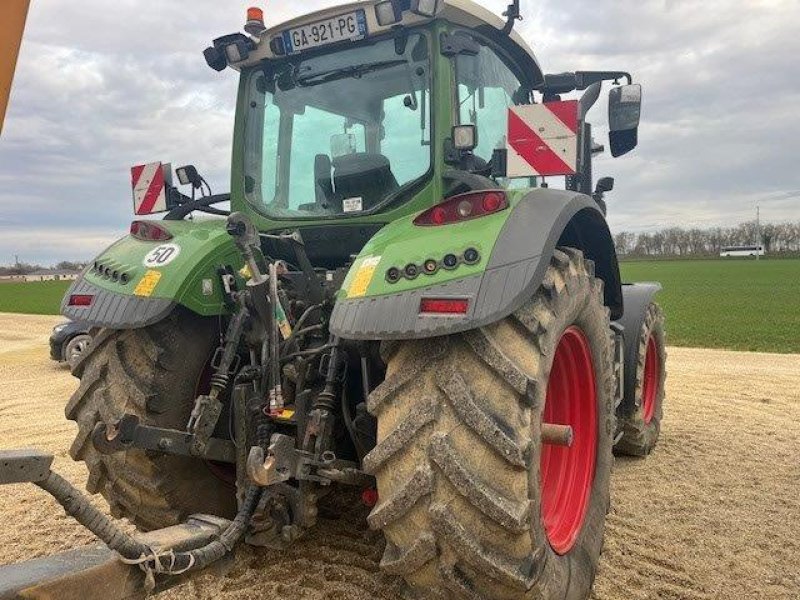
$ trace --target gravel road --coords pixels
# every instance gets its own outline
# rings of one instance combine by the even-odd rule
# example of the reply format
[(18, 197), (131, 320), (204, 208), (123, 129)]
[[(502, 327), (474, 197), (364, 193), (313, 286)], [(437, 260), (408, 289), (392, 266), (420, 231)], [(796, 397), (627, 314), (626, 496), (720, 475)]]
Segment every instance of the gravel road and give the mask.
[[(593, 598), (599, 599), (800, 599), (800, 355), (775, 355), (672, 348), (669, 357), (668, 401), (662, 443), (654, 455), (646, 460), (618, 459), (613, 481), (613, 506), (608, 523), (606, 546)], [(204, 577), (161, 596), (162, 600), (197, 598), (373, 600), (399, 598), (401, 587), (396, 579), (381, 575), (377, 567), (383, 544), (381, 536), (366, 529), (364, 509), (354, 508), (338, 518), (324, 518), (317, 530), (286, 552), (243, 549), (233, 570), (223, 579)], [(46, 342), (51, 328), (60, 318), (0, 315), (0, 381), (3, 389), (0, 404), (0, 428), (3, 448), (35, 446), (56, 454), (55, 468), (82, 488), (86, 478), (83, 466), (72, 462), (67, 453), (75, 428), (63, 418), (63, 409), (76, 383), (67, 370), (48, 361)], [(31, 486), (0, 488), (0, 564), (62, 551), (92, 541), (92, 537), (65, 516), (52, 501)]]

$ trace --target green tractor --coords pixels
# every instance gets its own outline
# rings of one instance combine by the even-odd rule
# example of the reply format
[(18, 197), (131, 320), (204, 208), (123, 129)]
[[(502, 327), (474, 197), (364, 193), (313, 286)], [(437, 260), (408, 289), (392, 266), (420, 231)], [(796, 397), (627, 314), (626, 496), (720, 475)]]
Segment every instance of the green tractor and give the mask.
[(194, 166), (176, 170), (187, 195), (171, 185), (171, 168), (156, 164), (133, 168), (134, 201), (138, 216), (166, 212), (165, 220), (136, 220), (129, 235), (103, 252), (66, 294), (62, 313), (98, 328), (93, 346), (73, 371), (81, 383), (65, 412), (80, 428), (70, 454), (89, 468), (88, 490), (105, 496), (115, 517), (126, 517), (144, 532), (174, 526), (199, 513), (232, 520), (221, 535), (200, 548), (185, 547), (165, 560), (104, 522), (101, 532), (73, 493), (71, 507), (52, 483), (39, 483), (128, 561), (138, 562), (156, 578), (203, 567), (231, 551), (241, 539), (256, 545), (290, 544), (316, 523), (319, 503), (330, 491), (352, 485), (372, 509), (367, 521), (387, 538), (382, 568), (405, 579), (414, 598), (586, 598), (595, 578), (609, 505), (613, 451), (644, 456), (657, 444), (664, 397), (665, 359), (663, 316), (654, 299), (658, 284), (622, 285), (603, 196), (614, 188), (610, 177), (593, 183), (592, 158), (605, 149), (593, 139), (587, 115), (609, 83), (609, 150), (616, 158), (636, 148), (642, 89), (623, 71), (546, 74), (514, 27), (521, 14), (517, 1), (501, 19), (469, 0), (371, 0), (331, 8), (268, 29), (259, 10), (250, 9), (245, 32), (219, 37), (204, 53), (210, 67), (240, 71), (229, 195), (214, 195)]

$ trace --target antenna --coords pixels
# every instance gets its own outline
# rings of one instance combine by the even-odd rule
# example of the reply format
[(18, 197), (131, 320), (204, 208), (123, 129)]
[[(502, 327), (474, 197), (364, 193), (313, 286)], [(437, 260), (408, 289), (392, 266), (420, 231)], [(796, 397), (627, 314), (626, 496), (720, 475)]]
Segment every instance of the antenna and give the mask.
[(502, 31), (506, 35), (510, 35), (517, 20), (521, 21), (523, 18), (520, 11), (520, 0), (514, 0), (513, 3), (508, 6), (507, 11), (503, 13), (503, 16), (507, 17), (507, 21)]

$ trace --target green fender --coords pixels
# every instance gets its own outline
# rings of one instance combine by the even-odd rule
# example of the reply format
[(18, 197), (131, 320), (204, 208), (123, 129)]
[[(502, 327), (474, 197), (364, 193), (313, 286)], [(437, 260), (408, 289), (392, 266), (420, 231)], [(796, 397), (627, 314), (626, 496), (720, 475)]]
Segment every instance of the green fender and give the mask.
[[(355, 262), (340, 292), (331, 320), (331, 333), (346, 339), (369, 339), (378, 340), (423, 338), (456, 333), (497, 322), (520, 308), (540, 286), (556, 247), (561, 245), (579, 248), (596, 264), (597, 274), (605, 283), (605, 301), (615, 320), (623, 315), (623, 301), (618, 263), (611, 235), (604, 217), (591, 197), (574, 192), (546, 189), (509, 192), (510, 208), (497, 214), (465, 222), (437, 227), (421, 227), (413, 224), (413, 216), (396, 221), (383, 229), (369, 242)], [(467, 313), (455, 315), (421, 314), (422, 299), (455, 299), (468, 301)], [(448, 270), (441, 267), (431, 274), (425, 274), (421, 267), (427, 259), (435, 260), (441, 265), (444, 255), (457, 254), (461, 261), (457, 268)], [(412, 278), (404, 277), (397, 283), (390, 283), (386, 273), (392, 268), (404, 269), (407, 265), (417, 265), (422, 274)], [(481, 260), (472, 265), (464, 265), (463, 258), (467, 249), (477, 250)]]
[(180, 304), (204, 317), (227, 313), (219, 269), (230, 267), (236, 272), (243, 267), (242, 259), (226, 230), (224, 220), (202, 221), (157, 221), (158, 225), (169, 231), (173, 237), (169, 241), (159, 242), (142, 241), (131, 236), (120, 239), (103, 252), (72, 286), (62, 302), (62, 314), (70, 319), (83, 321), (95, 326), (118, 329), (132, 329), (145, 327), (163, 319)]

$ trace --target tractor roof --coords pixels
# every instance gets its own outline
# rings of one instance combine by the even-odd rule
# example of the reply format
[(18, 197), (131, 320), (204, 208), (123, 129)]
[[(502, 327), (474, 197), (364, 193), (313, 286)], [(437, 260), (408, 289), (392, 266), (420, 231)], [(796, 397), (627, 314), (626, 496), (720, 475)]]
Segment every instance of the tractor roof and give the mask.
[[(378, 24), (374, 8), (381, 0), (364, 0), (336, 6), (305, 15), (269, 28), (263, 35), (256, 51), (251, 54), (249, 60), (236, 66), (248, 66), (256, 63), (263, 59), (276, 58), (270, 47), (270, 40), (288, 30), (310, 24), (360, 9), (365, 10), (370, 37), (393, 31), (396, 25), (382, 26)], [(436, 17), (487, 35), (492, 34), (499, 35), (505, 24), (504, 20), (489, 10), (470, 0), (445, 0), (443, 11)], [(529, 75), (533, 83), (539, 83), (542, 78), (541, 69), (532, 49), (515, 30), (510, 36), (505, 36), (505, 46), (514, 59)], [(405, 11), (403, 16), (402, 25), (409, 27), (430, 22), (434, 20)]]

